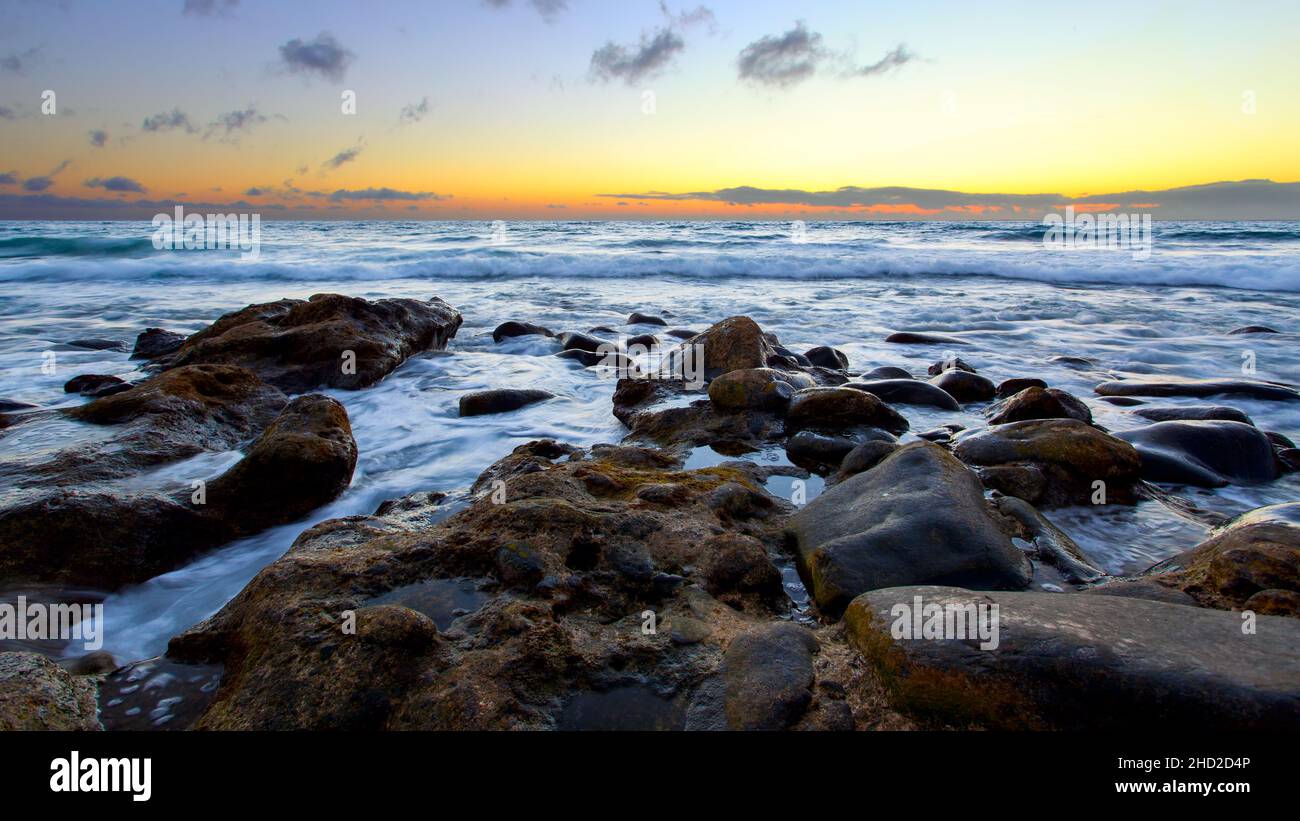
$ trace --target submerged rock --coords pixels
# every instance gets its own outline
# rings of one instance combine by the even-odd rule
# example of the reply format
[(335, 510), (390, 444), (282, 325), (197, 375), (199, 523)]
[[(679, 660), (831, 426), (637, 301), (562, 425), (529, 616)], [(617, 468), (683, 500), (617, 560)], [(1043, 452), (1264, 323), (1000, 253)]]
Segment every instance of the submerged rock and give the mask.
[(927, 345), (945, 344), (954, 345), (969, 345), (966, 341), (952, 337), (936, 334), (913, 332), (895, 332), (885, 338), (884, 342), (894, 344)]
[(459, 399), (459, 416), (464, 417), (502, 413), (519, 409), (528, 405), (554, 398), (554, 394), (543, 390), (531, 389), (494, 389), (466, 394)]
[(1133, 444), (1142, 458), (1142, 477), (1153, 482), (1187, 484), (1205, 487), (1221, 487), (1234, 482), (1262, 482), (1274, 480), (1278, 475), (1273, 446), (1266, 435), (1253, 426), (1233, 421), (1167, 421), (1119, 433), (1118, 437)]
[(65, 383), (64, 388), (64, 393), (75, 393), (91, 398), (107, 396), (127, 390), (132, 387), (129, 383), (119, 377), (108, 375), (89, 374), (77, 376)]
[(307, 300), (288, 299), (250, 306), (221, 317), (212, 325), (188, 338), (169, 363), (171, 367), (202, 364), (242, 366), (251, 370), (268, 383), (288, 392), (302, 392), (322, 386), (356, 390), (376, 383), (413, 355), (430, 350), (442, 350), (461, 326), (461, 314), (436, 297), (424, 302), (412, 299), (385, 299), (374, 301), (334, 294), (318, 294)]
[(956, 411), (960, 410), (960, 404), (951, 394), (939, 387), (928, 382), (907, 378), (877, 379), (865, 381), (852, 381), (845, 383), (844, 387), (868, 392), (889, 403), (927, 406)]
[(1246, 414), (1238, 409), (1225, 406), (1212, 406), (1199, 405), (1195, 406), (1145, 406), (1133, 412), (1137, 415), (1152, 422), (1177, 421), (1197, 421), (1218, 420), (1239, 422), (1245, 424), (1254, 425), (1253, 420)]
[(506, 339), (524, 336), (537, 335), (548, 337), (555, 336), (550, 330), (542, 326), (531, 323), (511, 320), (498, 325), (492, 333), (494, 343), (499, 343)]
[(829, 616), (839, 615), (852, 598), (865, 591), (904, 584), (933, 583), (960, 583), (979, 589), (1021, 589), (1030, 582), (1030, 562), (1013, 544), (994, 519), (975, 475), (938, 445), (919, 441), (902, 447), (866, 472), (850, 477), (817, 497), (790, 519), (788, 528), (796, 546), (800, 573), (819, 608)]
[(930, 379), (928, 383), (940, 388), (960, 402), (967, 403), (986, 401), (994, 398), (996, 394), (996, 386), (991, 380), (972, 372), (956, 369), (949, 369)]
[[(1260, 615), (1257, 634), (1246, 635), (1236, 614), (1133, 598), (1024, 592), (974, 592), (950, 587), (899, 587), (866, 593), (853, 601), (845, 616), (851, 639), (885, 684), (891, 704), (935, 726), (1013, 729), (1167, 730), (1171, 723), (1212, 731), (1300, 729), (1300, 621)], [(902, 614), (911, 623), (918, 596), (923, 605), (952, 610), (963, 624), (982, 607), (998, 606), (996, 642), (980, 637), (968, 640), (943, 634), (895, 638), (893, 627)]]
[(638, 312), (634, 312), (628, 317), (627, 324), (631, 325), (644, 324), (667, 327), (668, 323), (661, 317)]
[(1234, 395), (1266, 400), (1289, 401), (1300, 401), (1300, 392), (1289, 386), (1261, 381), (1222, 379), (1197, 379), (1193, 380), (1159, 381), (1125, 380), (1104, 382), (1096, 386), (1095, 392), (1103, 396), (1137, 396), (1162, 397), (1185, 396), (1203, 398), (1221, 395)]

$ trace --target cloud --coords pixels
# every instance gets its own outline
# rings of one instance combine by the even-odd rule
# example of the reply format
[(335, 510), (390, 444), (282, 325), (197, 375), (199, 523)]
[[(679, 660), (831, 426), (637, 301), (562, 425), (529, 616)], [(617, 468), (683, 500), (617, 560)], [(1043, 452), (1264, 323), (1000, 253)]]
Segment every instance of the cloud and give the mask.
[(84, 186), (90, 188), (101, 188), (107, 191), (119, 193), (145, 193), (146, 189), (139, 182), (124, 176), (115, 176), (107, 178), (93, 178), (85, 181)]
[(809, 191), (798, 189), (771, 189), (743, 186), (706, 191), (675, 193), (657, 191), (601, 194), (597, 196), (619, 200), (678, 201), (716, 202), (734, 206), (780, 206), (849, 209), (865, 214), (969, 219), (973, 216), (989, 216), (1004, 219), (1029, 219), (1073, 205), (1095, 211), (1151, 213), (1161, 219), (1300, 219), (1300, 182), (1278, 183), (1267, 180), (1241, 180), (1151, 191), (1147, 190), (1068, 196), (1057, 193), (1016, 194), (978, 193), (896, 186), (867, 188), (850, 185), (829, 191)]
[(369, 201), (441, 201), (451, 198), (431, 192), (408, 192), (385, 187), (353, 190), (343, 189), (336, 190), (329, 195), (329, 199), (335, 202), (364, 200)]
[(296, 38), (289, 41), (279, 48), (282, 63), (289, 72), (308, 76), (317, 75), (336, 82), (342, 80), (355, 55), (346, 49), (328, 32), (321, 32), (314, 40), (306, 41)]
[(176, 107), (170, 112), (164, 112), (147, 117), (142, 123), (141, 129), (146, 132), (167, 132), (182, 128), (186, 133), (195, 133), (197, 130), (188, 116)]
[(241, 135), (250, 131), (256, 126), (266, 122), (271, 119), (259, 112), (254, 104), (250, 104), (245, 109), (228, 112), (219, 116), (207, 126), (204, 135), (204, 140), (219, 133), (221, 142), (236, 142)]
[(332, 169), (336, 169), (347, 163), (354, 161), (364, 148), (364, 145), (359, 142), (355, 146), (341, 150), (335, 155), (323, 163), (323, 167), (327, 167)]
[(49, 188), (53, 183), (53, 178), (63, 171), (71, 164), (71, 160), (65, 160), (46, 175), (29, 178), (22, 183), (22, 187), (24, 191), (33, 192), (42, 192)]
[(807, 29), (803, 22), (799, 20), (794, 28), (779, 36), (765, 36), (747, 46), (740, 52), (737, 63), (740, 79), (756, 84), (781, 88), (794, 86), (812, 77), (828, 54), (822, 44), (822, 35)]
[(701, 24), (706, 25), (710, 33), (715, 33), (717, 28), (716, 17), (711, 9), (702, 5), (690, 10), (685, 10), (675, 15), (670, 10), (665, 0), (661, 0), (660, 5), (661, 13), (668, 19), (670, 24), (681, 28), (685, 28)]
[(685, 46), (684, 40), (670, 28), (663, 28), (650, 35), (643, 34), (638, 46), (628, 47), (611, 42), (596, 50), (591, 57), (590, 76), (593, 80), (608, 81), (621, 78), (628, 86), (635, 86), (645, 79), (657, 76)]
[(189, 16), (228, 16), (238, 5), (240, 0), (185, 0), (183, 5), (182, 14)]
[(39, 46), (20, 53), (12, 53), (0, 59), (0, 70), (23, 76), (38, 56), (40, 51)]
[(96, 148), (103, 148), (107, 143), (109, 136), (105, 130), (101, 129), (96, 129), (89, 132), (88, 137), (90, 145)]
[[(547, 23), (553, 23), (564, 13), (568, 10), (568, 0), (527, 0), (527, 4), (535, 9)], [(507, 8), (512, 5), (512, 0), (482, 0), (484, 6), (498, 10)]]
[(430, 111), (430, 105), (426, 95), (418, 104), (409, 104), (403, 107), (399, 114), (399, 124), (404, 125), (417, 123), (423, 119)]
[(0, 119), (10, 120), (14, 120), (18, 118), (17, 113), (11, 108), (7, 106), (0, 106)]
[(16, 185), (18, 180), (16, 172), (11, 171), (9, 172), (0, 172), (0, 185)]
[(884, 74), (899, 68), (915, 59), (916, 55), (908, 51), (904, 44), (900, 44), (875, 63), (855, 69), (852, 74), (856, 76), (870, 76)]

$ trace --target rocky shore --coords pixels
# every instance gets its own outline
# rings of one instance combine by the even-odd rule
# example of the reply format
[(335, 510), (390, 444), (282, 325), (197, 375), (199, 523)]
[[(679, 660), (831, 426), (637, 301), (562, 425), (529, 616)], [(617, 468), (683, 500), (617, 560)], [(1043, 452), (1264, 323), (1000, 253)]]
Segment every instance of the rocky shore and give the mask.
[[(623, 440), (584, 448), (552, 438), (528, 442), (488, 467), (455, 505), (436, 487), (384, 503), (375, 513), (315, 524), (212, 617), (174, 637), (161, 664), (216, 672), (186, 724), (197, 729), (674, 729), (1142, 728), (1190, 721), (1219, 728), (1300, 727), (1300, 502), (1261, 508), (1227, 521), (1179, 491), (1271, 482), (1300, 468), (1294, 442), (1228, 405), (1149, 405), (1164, 396), (1300, 402), (1295, 387), (1257, 380), (1101, 381), (1094, 400), (1122, 399), (1143, 425), (1115, 434), (1096, 424), (1087, 402), (1031, 374), (979, 374), (977, 348), (957, 338), (901, 331), (884, 340), (916, 349), (919, 372), (852, 361), (830, 341), (797, 353), (746, 316), (723, 317), (704, 331), (676, 328), (651, 310), (631, 315), (616, 344), (607, 329), (557, 332), (517, 317), (494, 329), (496, 344), (533, 336), (585, 367), (619, 370), (609, 412), (627, 427)], [(0, 578), (18, 585), (78, 585), (108, 590), (147, 580), (235, 539), (299, 519), (347, 489), (359, 456), (345, 407), (319, 390), (366, 390), (415, 356), (444, 349), (462, 324), (461, 314), (438, 298), (365, 300), (332, 294), (247, 306), (188, 338), (156, 327), (142, 332), (133, 353), (152, 373), (138, 384), (82, 373), (66, 389), (88, 400), (66, 412), (14, 407), (0, 415), (0, 446), (17, 431), (75, 427), (80, 438), (61, 450), (13, 453), (0, 463)], [(0, 728), (115, 726), (104, 707), (124, 689), (129, 659), (65, 670), (29, 653), (0, 653)], [(1130, 506), (1142, 501), (1164, 505), (1176, 516), (1215, 526), (1204, 541), (1137, 574), (1111, 577), (1050, 517), (1061, 506)], [(968, 635), (899, 636), (897, 612), (920, 602), (961, 613), (997, 605), (999, 633), (993, 648)], [(233, 449), (241, 458), (210, 481), (182, 490), (146, 481), (158, 467)], [(460, 416), (511, 413), (554, 398), (547, 390), (490, 388), (459, 399)], [(978, 411), (988, 423), (913, 431), (909, 409)], [(784, 455), (780, 465), (743, 457), (770, 450)]]

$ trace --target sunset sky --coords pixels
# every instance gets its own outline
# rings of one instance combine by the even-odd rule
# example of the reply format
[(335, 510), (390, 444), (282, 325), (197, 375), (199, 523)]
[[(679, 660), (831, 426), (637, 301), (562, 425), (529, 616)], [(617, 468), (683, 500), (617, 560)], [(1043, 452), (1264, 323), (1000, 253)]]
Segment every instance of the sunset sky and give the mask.
[[(0, 0), (0, 218), (145, 218), (176, 203), (261, 211), (265, 218), (538, 219), (693, 217), (758, 218), (1035, 217), (1075, 197), (1083, 207), (1153, 210), (1160, 217), (1300, 219), (1300, 3), (1280, 2), (1023, 3), (712, 0), (684, 5), (646, 0), (373, 0), (369, 2), (260, 0)], [(1169, 193), (1167, 189), (1243, 180), (1264, 181)], [(55, 91), (55, 114), (42, 114), (42, 91)], [(355, 92), (356, 114), (342, 112), (344, 91)]]

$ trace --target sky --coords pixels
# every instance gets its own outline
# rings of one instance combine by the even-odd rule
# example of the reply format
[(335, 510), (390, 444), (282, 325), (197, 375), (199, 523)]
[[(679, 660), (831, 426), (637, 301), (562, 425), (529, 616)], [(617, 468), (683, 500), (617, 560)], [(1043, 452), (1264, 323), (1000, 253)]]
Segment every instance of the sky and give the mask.
[(1152, 212), (1156, 218), (1300, 219), (1300, 2), (912, 2), (719, 0), (679, 4), (657, 0), (50, 0), (0, 0), (0, 219), (143, 219), (175, 206), (260, 212), (264, 218), (508, 219), (813, 218), (1033, 219), (1071, 203), (1081, 210)]

